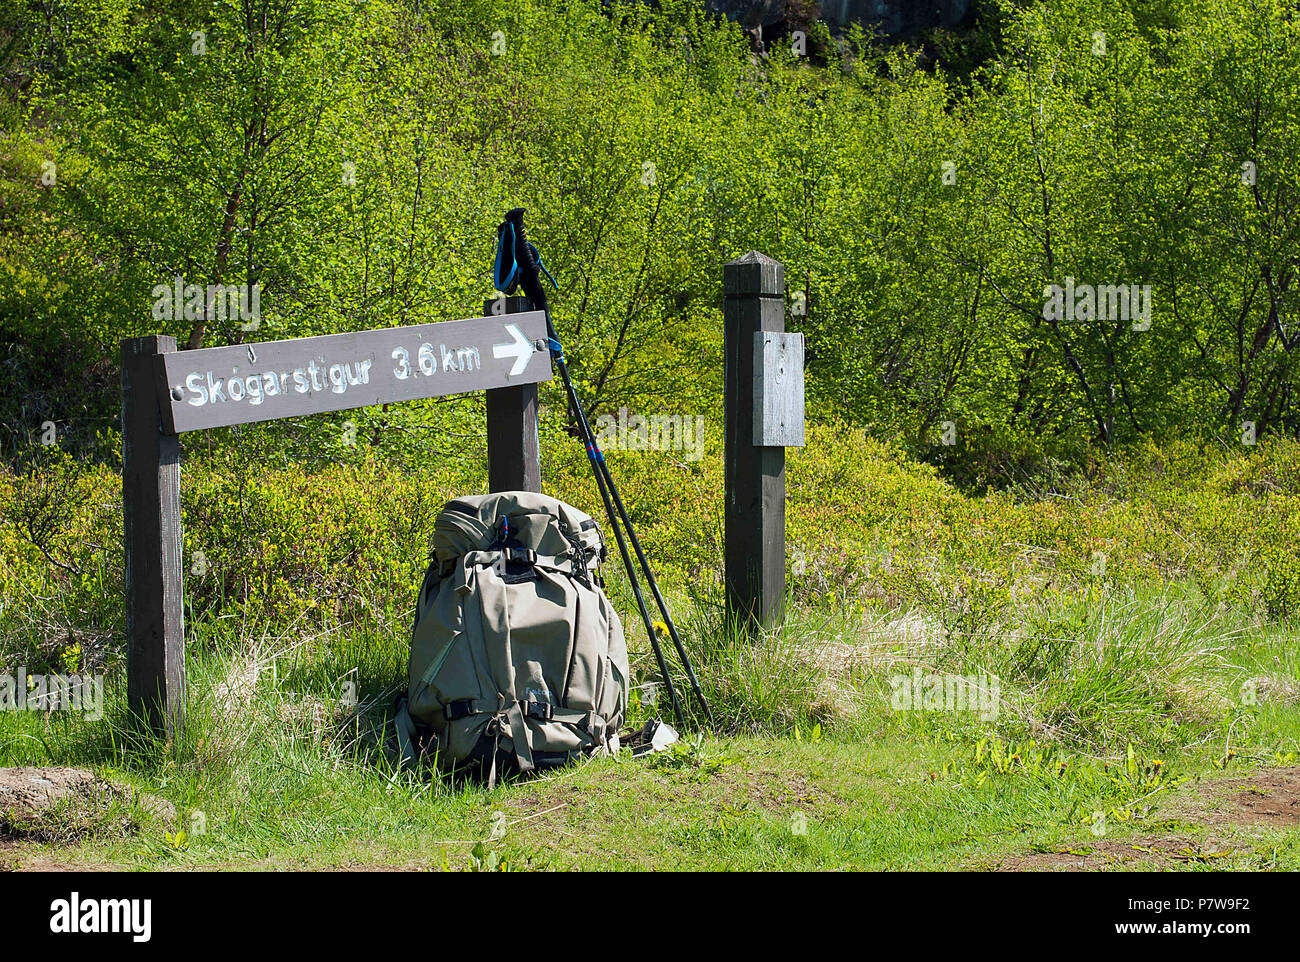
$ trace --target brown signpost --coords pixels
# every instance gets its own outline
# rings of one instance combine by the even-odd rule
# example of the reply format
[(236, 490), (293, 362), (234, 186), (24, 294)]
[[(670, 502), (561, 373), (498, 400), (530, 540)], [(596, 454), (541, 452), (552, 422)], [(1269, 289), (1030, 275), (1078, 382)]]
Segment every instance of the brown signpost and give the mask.
[[(538, 389), (536, 383), (525, 383), (512, 386), (488, 390), (485, 395), (488, 449), (489, 487), (491, 491), (541, 491), (540, 460), (540, 444), (538, 424)], [(492, 316), (521, 314), (530, 310), (528, 299), (521, 297), (502, 297), (485, 302), (484, 313)]]
[[(177, 352), (173, 337), (153, 336), (122, 341), (123, 496), (128, 657), (128, 701), (133, 716), (150, 730), (170, 736), (183, 721), (185, 685), (179, 434), (189, 431), (484, 390), (489, 396), (489, 476), (494, 490), (540, 488), (536, 415), (536, 383), (551, 379), (544, 313), (518, 310), (500, 315), (350, 333)], [(495, 484), (519, 481), (505, 489)]]
[(122, 341), (122, 372), (123, 494), (127, 641), (128, 645), (128, 704), (137, 719), (152, 730), (172, 732), (183, 716), (185, 676), (183, 653), (179, 446), (177, 436), (160, 432), (159, 406), (155, 394), (155, 361), (163, 354), (177, 350), (174, 337), (152, 336)]

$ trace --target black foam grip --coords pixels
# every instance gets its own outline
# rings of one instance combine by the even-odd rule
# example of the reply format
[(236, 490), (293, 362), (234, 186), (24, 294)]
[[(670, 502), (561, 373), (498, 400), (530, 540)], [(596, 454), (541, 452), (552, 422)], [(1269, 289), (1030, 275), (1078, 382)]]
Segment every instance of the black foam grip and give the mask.
[(527, 240), (523, 219), (526, 208), (514, 208), (506, 214), (506, 220), (511, 222), (515, 229), (515, 257), (520, 269), (520, 285), (536, 310), (547, 310), (547, 303), (544, 291), (540, 282), (538, 263)]

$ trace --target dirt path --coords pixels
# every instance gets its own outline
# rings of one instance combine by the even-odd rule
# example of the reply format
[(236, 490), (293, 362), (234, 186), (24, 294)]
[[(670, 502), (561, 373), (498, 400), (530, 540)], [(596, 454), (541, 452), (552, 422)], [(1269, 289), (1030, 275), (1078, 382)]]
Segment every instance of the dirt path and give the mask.
[[(1227, 868), (1268, 868), (1269, 836), (1279, 832), (1300, 832), (1300, 767), (1262, 769), (1253, 774), (1204, 779), (1180, 787), (1149, 817), (1150, 830), (1122, 836), (1120, 827), (1108, 837), (1095, 838), (1083, 831), (1076, 840), (1031, 847), (1024, 851), (972, 860), (963, 867), (973, 870), (1044, 871), (1176, 870), (1196, 866), (1221, 866)], [(112, 864), (81, 850), (73, 838), (62, 844), (49, 838), (23, 835), (0, 823), (0, 871), (107, 871), (140, 869), (140, 864)], [(777, 772), (766, 772), (767, 779), (746, 779), (743, 787), (754, 802), (764, 808), (796, 802), (800, 807), (843, 804), (800, 776), (777, 778)], [(338, 871), (405, 870), (433, 868), (419, 859), (415, 865), (400, 858), (379, 863), (363, 854), (355, 863), (325, 866), (242, 863), (185, 866), (186, 870), (328, 869)], [(546, 805), (538, 811), (539, 799), (526, 798), (507, 805), (507, 814), (519, 821), (555, 822), (556, 833), (563, 810), (582, 801), (577, 788), (546, 792)], [(587, 836), (585, 845), (600, 845), (602, 840)]]
[(1006, 856), (989, 867), (1001, 871), (1075, 871), (1125, 869), (1172, 869), (1191, 864), (1212, 864), (1221, 860), (1235, 868), (1234, 858), (1254, 853), (1261, 836), (1272, 830), (1300, 830), (1300, 767), (1263, 769), (1252, 775), (1203, 780), (1184, 789), (1162, 807), (1163, 822), (1177, 824), (1179, 829), (1124, 838), (1102, 838), (1042, 847)]

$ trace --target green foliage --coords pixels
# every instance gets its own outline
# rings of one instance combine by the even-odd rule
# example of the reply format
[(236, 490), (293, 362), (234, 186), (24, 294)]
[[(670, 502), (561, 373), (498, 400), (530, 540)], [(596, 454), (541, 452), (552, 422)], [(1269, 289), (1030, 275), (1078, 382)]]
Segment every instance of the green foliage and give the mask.
[(1288, 546), (1272, 544), (1264, 549), (1262, 561), (1264, 566), (1264, 583), (1262, 589), (1262, 600), (1269, 616), (1275, 618), (1295, 617), (1300, 611), (1300, 556), (1293, 544)]
[[(349, 0), (266, 0), (267, 18), (244, 18), (235, 6), (107, 1), (8, 11), (0, 21), (6, 142), (0, 153), (0, 357), (14, 385), (0, 403), (0, 452), (17, 459), (49, 419), (68, 448), (111, 459), (117, 340), (146, 332), (167, 332), (192, 345), (331, 332), (475, 314), (485, 296), (494, 225), (502, 210), (520, 203), (562, 288), (554, 310), (580, 388), (596, 414), (622, 406), (680, 412), (717, 409), (720, 384), (720, 265), (753, 248), (785, 262), (791, 324), (810, 339), (809, 395), (815, 417), (842, 417), (978, 489), (1087, 465), (1090, 447), (1187, 437), (1242, 438), (1300, 432), (1292, 376), (1296, 178), (1297, 27), (1288, 1), (1185, 0), (1157, 5), (1069, 0), (982, 7), (969, 50), (923, 48), (835, 39), (812, 24), (815, 58), (794, 57), (784, 46), (751, 60), (738, 27), (706, 16), (694, 1), (608, 7), (591, 0), (354, 3)], [(249, 331), (233, 320), (157, 316), (155, 289), (176, 279), (261, 285), (262, 326)], [(1150, 328), (1115, 318), (1046, 319), (1046, 285), (1151, 284)], [(473, 414), (471, 401), (356, 414), (355, 422), (386, 455), (410, 462), (413, 436), (441, 435)], [(274, 446), (321, 455), (336, 443), (338, 418), (263, 433)], [(554, 384), (545, 403), (563, 406)]]
[(972, 790), (1002, 783), (1033, 785), (1039, 790), (1052, 790), (1058, 782), (1101, 808), (1081, 813), (1079, 822), (1095, 824), (1098, 814), (1118, 823), (1146, 816), (1155, 807), (1139, 805), (1156, 793), (1170, 789), (1183, 780), (1170, 777), (1167, 764), (1159, 758), (1141, 757), (1131, 743), (1127, 745), (1120, 762), (1101, 761), (1064, 750), (1059, 745), (1028, 740), (1007, 742), (995, 736), (978, 739), (962, 767), (961, 783)]
[(513, 871), (513, 864), (508, 857), (503, 857), (499, 852), (486, 848), (483, 842), (478, 842), (471, 850), (468, 863), (468, 871), (475, 872), (508, 872)]
[[(1091, 480), (1076, 476), (1033, 498), (1027, 489), (970, 499), (933, 470), (845, 426), (812, 425), (806, 446), (788, 458), (789, 582), (794, 610), (854, 615), (920, 607), (932, 614), (956, 648), (1005, 630), (1028, 606), (1062, 622), (1071, 624), (1070, 606), (1118, 589), (1164, 583), (1194, 583), (1205, 598), (1274, 620), (1293, 618), (1297, 602), (1296, 517), (1295, 442), (1265, 442), (1249, 455), (1173, 446), (1097, 462)], [(191, 452), (182, 486), (187, 610), (192, 623), (215, 619), (277, 634), (295, 625), (310, 630), (350, 625), (366, 631), (405, 622), (422, 574), (436, 511), (451, 496), (486, 489), (480, 462), (434, 455), (425, 469), (402, 468), (366, 449), (312, 470), (264, 452), (255, 436), (242, 451)], [(43, 612), (48, 659), (79, 640), (87, 658), (114, 652), (121, 627), (120, 479), (112, 469), (74, 460), (51, 447), (21, 474), (0, 474), (0, 584), (6, 617), (19, 619), (24, 607)], [(816, 687), (788, 658), (786, 644), (748, 649), (744, 659), (723, 654), (745, 643), (720, 628), (722, 463), (717, 437), (711, 434), (697, 463), (659, 452), (611, 451), (609, 458), (638, 529), (666, 583), (694, 592), (701, 616), (692, 633), (703, 663), (727, 666), (714, 681), (724, 702), (736, 694), (739, 727), (770, 721), (745, 717), (739, 706), (764, 703), (757, 686), (792, 692)], [(600, 504), (582, 449), (561, 433), (544, 441), (547, 490), (577, 505)], [(1019, 655), (1022, 670), (1043, 675), (1059, 669), (1050, 647), (1025, 645)], [(617, 564), (609, 565), (612, 591), (633, 625), (638, 621)], [(779, 725), (799, 724), (821, 712), (805, 706)]]
[[(959, 774), (967, 808), (1021, 795), (1076, 823), (1097, 805), (1116, 821), (1170, 781), (1160, 756), (1212, 742), (1219, 760), (1274, 757), (1296, 734), (1278, 704), (1243, 705), (1241, 682), (1297, 674), (1287, 643), (1300, 613), (1300, 418), (1293, 370), (1300, 39), (1292, 0), (1003, 3), (982, 9), (986, 35), (926, 38), (920, 51), (810, 27), (812, 57), (749, 53), (743, 33), (686, 0), (649, 5), (573, 0), (265, 0), (266, 18), (246, 18), (238, 5), (85, 0), (6, 6), (0, 23), (0, 664), (65, 671), (112, 668), (123, 656), (118, 340), (158, 332), (197, 347), (477, 315), (486, 297), (495, 224), (506, 207), (528, 206), (530, 231), (560, 283), (554, 315), (591, 417), (629, 409), (704, 417), (702, 456), (610, 449), (607, 456), (672, 603), (722, 732), (790, 735), (789, 746), (830, 754), (839, 733), (942, 733), (959, 747), (929, 778)], [(295, 844), (332, 832), (334, 800), (351, 793), (382, 831), (412, 832), (442, 811), (408, 793), (452, 798), (446, 786), (407, 785), (377, 735), (403, 676), (407, 628), (437, 508), (451, 496), (485, 489), (482, 398), (462, 397), (206, 432), (183, 439), (186, 611), (195, 662), (191, 725), (157, 764), (188, 793), (228, 807), (227, 838), (172, 832), (146, 857), (184, 862), (223, 847), (268, 846), (283, 817), (267, 799), (314, 807), (319, 824), (292, 823)], [(784, 262), (789, 326), (808, 337), (809, 444), (787, 458), (790, 619), (755, 639), (722, 625), (721, 265), (752, 248)], [(887, 712), (888, 674), (913, 670), (996, 674), (1004, 702), (996, 720)], [(543, 474), (549, 492), (589, 508), (600, 501), (555, 382), (541, 388)], [(1119, 318), (1044, 316), (1045, 287), (1066, 282), (1152, 285), (1150, 328)], [(155, 287), (186, 282), (261, 285), (261, 325), (157, 311)], [(58, 752), (136, 760), (118, 730), (51, 739), (48, 719), (4, 718), (7, 756), (28, 763)], [(687, 739), (653, 767), (703, 793), (733, 776), (725, 750)], [(676, 839), (685, 848), (732, 850), (764, 838), (760, 821), (726, 804)], [(610, 564), (609, 587), (627, 625), (636, 685), (658, 676), (623, 576)], [(527, 860), (483, 844), (457, 865), (501, 871)], [(338, 708), (342, 677), (360, 680), (362, 708)], [(924, 836), (891, 808), (870, 815)], [(666, 703), (645, 701), (634, 717), (667, 716)]]
[(666, 749), (651, 755), (649, 765), (651, 769), (670, 774), (674, 778), (692, 781), (701, 781), (715, 776), (734, 760), (725, 753), (710, 750), (703, 735), (699, 733), (685, 735)]

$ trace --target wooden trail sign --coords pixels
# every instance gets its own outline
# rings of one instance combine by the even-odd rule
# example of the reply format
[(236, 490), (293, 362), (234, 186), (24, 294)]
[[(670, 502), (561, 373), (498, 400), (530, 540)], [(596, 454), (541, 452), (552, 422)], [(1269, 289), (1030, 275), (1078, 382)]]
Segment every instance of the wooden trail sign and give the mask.
[(545, 314), (533, 312), (160, 354), (158, 362), (163, 432), (167, 434), (540, 382), (552, 377), (547, 352)]
[[(524, 298), (499, 298), (484, 305), (490, 316), (440, 323), (178, 352), (173, 337), (153, 336), (122, 341), (123, 502), (125, 533), (129, 704), (135, 716), (153, 730), (171, 735), (183, 721), (185, 684), (179, 432), (474, 391), (485, 390), (490, 490), (541, 490), (536, 384), (551, 379), (545, 314), (529, 310)], [(782, 617), (785, 585), (785, 447), (804, 443), (803, 338), (784, 332), (784, 281), (782, 264), (753, 252), (724, 266), (725, 444), (725, 555), (727, 614), (749, 626), (771, 626)]]
[(153, 336), (122, 341), (123, 498), (129, 707), (135, 720), (151, 731), (171, 736), (183, 722), (185, 701), (182, 538), (178, 433), (481, 390), (487, 391), (489, 480), (493, 490), (541, 490), (536, 418), (536, 383), (551, 379), (545, 315), (511, 297), (500, 314), (454, 321), (177, 352), (173, 337)]

